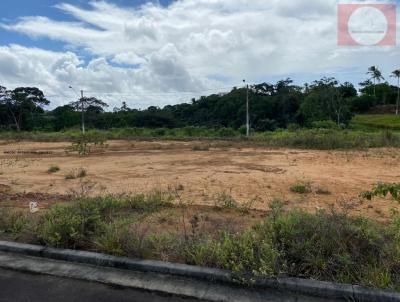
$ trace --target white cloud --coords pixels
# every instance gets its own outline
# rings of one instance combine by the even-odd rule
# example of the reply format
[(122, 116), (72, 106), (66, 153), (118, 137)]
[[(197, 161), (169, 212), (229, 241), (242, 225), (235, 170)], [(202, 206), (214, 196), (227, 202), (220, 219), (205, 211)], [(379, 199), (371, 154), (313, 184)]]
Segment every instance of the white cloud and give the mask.
[[(271, 78), (309, 74), (316, 76), (349, 70), (354, 73), (342, 73), (342, 80), (360, 81), (363, 77), (365, 69), (371, 65), (380, 65), (386, 73), (394, 69), (394, 58), (399, 57), (399, 49), (392, 47), (347, 48), (337, 46), (336, 15), (337, 0), (179, 0), (167, 7), (150, 3), (136, 8), (119, 7), (109, 2), (93, 1), (87, 10), (67, 3), (58, 4), (57, 8), (74, 17), (76, 22), (63, 22), (40, 16), (21, 17), (17, 22), (1, 26), (7, 29), (35, 37), (42, 37), (64, 42), (69, 47), (77, 52), (53, 52), (13, 45), (0, 48), (0, 80), (7, 85), (38, 85), (51, 94), (71, 93), (64, 90), (70, 84), (78, 88), (82, 87), (90, 91), (119, 93), (125, 96), (124, 100), (132, 100), (135, 106), (145, 106), (151, 103), (161, 105), (187, 100), (192, 96), (183, 92), (198, 91), (192, 95), (208, 94), (220, 87), (238, 84), (244, 78), (254, 81), (267, 80)], [(80, 48), (90, 53), (94, 58), (85, 66), (78, 57)], [(113, 102), (124, 97), (100, 94)], [(215, 78), (230, 80), (219, 81)]]

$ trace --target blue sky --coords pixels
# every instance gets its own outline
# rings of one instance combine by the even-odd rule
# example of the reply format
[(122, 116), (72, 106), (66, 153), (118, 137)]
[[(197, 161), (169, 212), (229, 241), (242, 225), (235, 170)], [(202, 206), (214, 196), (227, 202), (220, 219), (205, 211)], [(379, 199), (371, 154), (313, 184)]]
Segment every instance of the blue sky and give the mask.
[[(231, 87), (242, 85), (242, 79), (246, 78), (250, 83), (271, 82), (290, 77), (299, 85), (324, 76), (336, 76), (341, 82), (350, 81), (356, 84), (364, 80), (366, 69), (372, 65), (378, 65), (389, 80), (388, 74), (397, 67), (400, 56), (398, 45), (350, 47), (337, 45), (337, 0), (181, 0), (177, 1), (163, 0), (149, 2), (145, 0), (0, 0), (0, 85), (12, 88), (18, 86), (36, 86), (44, 90), (51, 98), (54, 106), (68, 102), (75, 95), (67, 86), (85, 90), (89, 94), (102, 98), (116, 106), (125, 100), (134, 107), (160, 106), (188, 101), (193, 97), (226, 91)], [(397, 40), (400, 31), (397, 23)]]
[[(65, 1), (59, 0), (0, 0), (0, 22), (8, 23), (17, 21), (21, 16), (46, 16), (50, 18), (62, 21), (74, 21), (73, 17), (64, 13), (54, 6)], [(63, 43), (44, 38), (37, 39), (33, 39), (23, 34), (8, 31), (0, 28), (0, 45), (15, 44), (20, 44), (26, 46), (31, 46), (61, 51), (65, 49), (65, 44)], [(111, 2), (124, 7), (136, 7), (149, 2), (148, 0), (114, 0)], [(89, 7), (87, 0), (71, 0), (66, 2), (85, 8)], [(173, 0), (160, 0), (155, 2), (164, 6), (168, 6)]]

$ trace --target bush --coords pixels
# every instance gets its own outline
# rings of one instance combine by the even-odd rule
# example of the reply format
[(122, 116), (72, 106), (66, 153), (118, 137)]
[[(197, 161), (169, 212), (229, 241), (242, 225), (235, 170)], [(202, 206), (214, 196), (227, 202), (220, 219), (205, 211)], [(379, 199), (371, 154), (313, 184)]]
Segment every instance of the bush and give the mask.
[(94, 239), (95, 246), (102, 252), (118, 256), (127, 256), (126, 246), (128, 242), (132, 239), (129, 233), (129, 224), (124, 221), (122, 222), (113, 222), (104, 226), (104, 232)]
[(318, 187), (316, 191), (315, 190), (316, 194), (321, 195), (331, 195), (332, 193), (327, 189), (322, 187)]
[(312, 128), (321, 129), (337, 129), (339, 128), (337, 124), (331, 120), (324, 120), (322, 121), (316, 121), (312, 122)]
[(83, 178), (87, 176), (87, 170), (83, 168), (81, 168), (77, 170), (72, 170), (67, 173), (64, 177), (66, 180), (70, 180), (78, 178)]
[(364, 95), (360, 96), (354, 97), (350, 99), (350, 103), (351, 111), (358, 113), (362, 113), (366, 112), (377, 103), (376, 97), (367, 95)]
[(196, 145), (192, 147), (192, 150), (195, 151), (209, 151), (210, 147), (209, 145)]
[(98, 148), (104, 148), (107, 138), (105, 134), (99, 131), (90, 131), (84, 134), (81, 134), (77, 137), (73, 138), (72, 147), (71, 146), (72, 151), (76, 151), (80, 155), (87, 155), (91, 153), (95, 147)]
[(90, 239), (88, 238), (101, 228), (101, 220), (100, 209), (98, 205), (87, 200), (81, 200), (72, 205), (56, 205), (47, 213), (43, 216), (43, 220), (38, 230), (39, 239), (47, 245), (64, 248), (76, 248), (82, 245)]
[(223, 137), (233, 137), (237, 136), (237, 132), (234, 129), (230, 128), (222, 128), (218, 130), (218, 136)]
[(123, 201), (130, 209), (143, 211), (150, 212), (156, 211), (158, 209), (171, 206), (172, 204), (171, 202), (173, 198), (170, 194), (158, 189), (156, 189), (146, 194), (139, 194), (132, 197), (128, 197)]
[(214, 267), (231, 270), (236, 273), (238, 278), (243, 278), (249, 273), (255, 276), (273, 276), (277, 273), (276, 269), (276, 265), (279, 254), (274, 248), (270, 238), (264, 236), (264, 234), (252, 230), (238, 235), (234, 235), (224, 232), (221, 233), (220, 237), (216, 240), (209, 239), (202, 242), (189, 245), (186, 250), (186, 262), (190, 264)]
[(10, 210), (6, 208), (0, 208), (0, 232), (8, 233), (16, 237), (17, 237), (28, 228), (29, 223), (29, 219), (28, 215), (24, 212), (20, 210)]
[(61, 169), (57, 166), (51, 166), (47, 171), (49, 174), (59, 172), (60, 170)]
[(288, 213), (278, 211), (259, 229), (264, 232), (273, 236), (275, 246), (281, 255), (279, 267), (289, 276), (301, 277), (355, 284), (370, 285), (380, 287), (382, 279), (376, 280), (369, 277), (377, 272), (387, 279), (386, 286), (393, 285), (399, 281), (396, 270), (400, 262), (399, 254), (396, 250), (396, 241), (392, 235), (388, 235), (384, 228), (364, 218), (353, 218), (343, 214), (333, 212), (329, 213), (320, 211), (315, 214), (311, 214), (300, 211), (292, 211)]
[(391, 184), (389, 183), (379, 183), (371, 190), (373, 191), (369, 191), (361, 193), (361, 197), (365, 198), (371, 201), (373, 197), (377, 197), (377, 196), (381, 197), (385, 197), (389, 195), (395, 200), (399, 202), (400, 202), (400, 184), (398, 183)]
[(306, 183), (297, 183), (299, 184), (294, 184), (294, 185), (290, 187), (290, 190), (295, 193), (302, 194), (306, 194), (311, 193), (311, 188), (310, 184)]
[(218, 194), (215, 201), (215, 207), (218, 208), (222, 208), (235, 209), (239, 207), (238, 203), (232, 196), (232, 195), (225, 192)]
[(76, 178), (83, 178), (87, 176), (87, 170), (83, 168), (80, 168), (78, 171), (76, 176), (78, 177)]

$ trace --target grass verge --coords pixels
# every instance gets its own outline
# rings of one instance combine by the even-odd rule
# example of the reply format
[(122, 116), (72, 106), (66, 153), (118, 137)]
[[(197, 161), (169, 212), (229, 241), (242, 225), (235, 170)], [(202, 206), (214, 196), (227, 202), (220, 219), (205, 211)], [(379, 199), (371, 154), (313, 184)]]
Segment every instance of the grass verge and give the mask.
[(257, 277), (296, 277), (356, 284), (370, 287), (400, 290), (400, 216), (395, 213), (390, 224), (383, 225), (362, 217), (352, 217), (344, 213), (333, 210), (309, 213), (298, 210), (284, 211), (282, 202), (276, 201), (271, 204), (269, 212), (261, 214), (231, 206), (231, 200), (216, 212), (215, 207), (203, 208), (194, 213), (192, 207), (172, 205), (173, 197), (167, 192), (157, 190), (147, 194), (141, 194), (133, 196), (112, 196), (92, 198), (79, 198), (68, 204), (57, 205), (46, 211), (42, 211), (34, 215), (19, 211), (13, 211), (1, 208), (0, 213), (0, 238), (40, 244), (56, 247), (99, 251), (115, 255), (172, 261), (232, 270), (235, 274), (238, 281), (249, 284)]

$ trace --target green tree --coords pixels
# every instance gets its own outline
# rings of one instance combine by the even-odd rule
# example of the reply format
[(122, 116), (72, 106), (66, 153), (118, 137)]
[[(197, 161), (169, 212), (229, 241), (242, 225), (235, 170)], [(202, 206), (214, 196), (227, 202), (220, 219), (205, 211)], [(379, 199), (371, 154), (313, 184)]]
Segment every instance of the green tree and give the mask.
[(367, 74), (370, 75), (374, 82), (374, 96), (376, 96), (376, 82), (381, 82), (379, 81), (384, 80), (384, 76), (383, 78), (381, 71), (375, 66), (371, 66), (368, 70)]
[(53, 126), (56, 131), (73, 127), (77, 125), (79, 125), (80, 119), (79, 112), (76, 112), (72, 106), (68, 105), (63, 105), (65, 106), (60, 106), (54, 109), (51, 113), (52, 117), (53, 115), (54, 126)]
[(32, 119), (34, 113), (43, 113), (42, 105), (43, 106), (51, 104), (45, 97), (42, 91), (35, 87), (20, 87), (10, 91), (4, 87), (0, 87), (0, 101), (4, 106), (7, 110), (9, 118), (15, 126), (16, 130), (19, 131), (26, 126), (29, 119)]
[(397, 93), (396, 110), (396, 115), (400, 114), (399, 113), (400, 97), (400, 69), (398, 69), (393, 71), (391, 77), (393, 77), (397, 78)]
[(312, 125), (314, 122), (328, 120), (333, 120), (339, 125), (343, 123), (347, 123), (350, 119), (352, 115), (350, 111), (350, 100), (357, 93), (351, 84), (347, 83), (338, 86), (338, 81), (333, 78), (324, 78), (314, 82), (308, 86), (308, 93), (300, 108), (299, 113), (302, 117), (307, 125)]
[(81, 112), (82, 133), (84, 134), (85, 132), (85, 113), (88, 109), (89, 108), (98, 107), (96, 108), (101, 108), (108, 107), (108, 104), (94, 97), (81, 97), (78, 101), (72, 102), (71, 101), (70, 106), (74, 107), (76, 110)]

